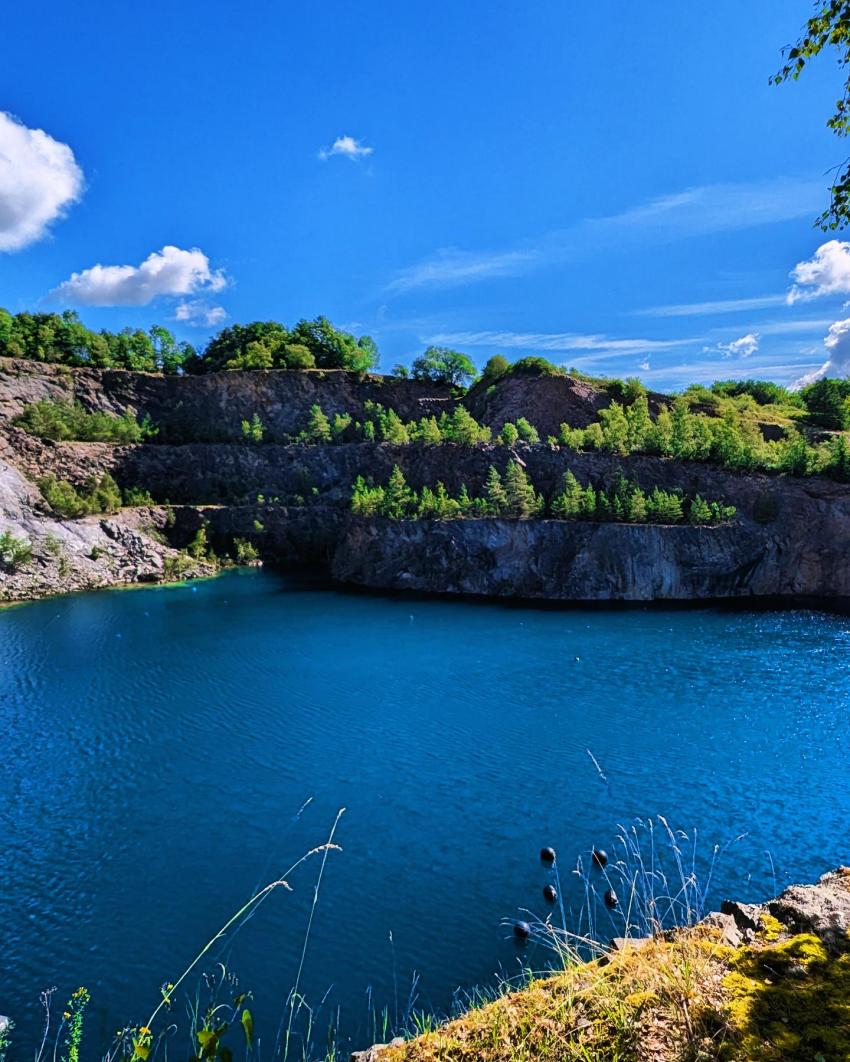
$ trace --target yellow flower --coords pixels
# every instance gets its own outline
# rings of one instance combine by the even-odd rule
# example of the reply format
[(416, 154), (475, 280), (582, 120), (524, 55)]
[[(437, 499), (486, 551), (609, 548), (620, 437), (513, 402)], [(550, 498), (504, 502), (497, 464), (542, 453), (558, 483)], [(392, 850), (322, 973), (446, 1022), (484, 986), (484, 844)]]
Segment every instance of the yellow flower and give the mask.
[(151, 1029), (146, 1026), (141, 1026), (139, 1029), (139, 1033), (142, 1035), (148, 1035), (151, 1033)]
[(68, 1020), (71, 1016), (70, 1012), (66, 1011), (64, 1012), (63, 1013), (63, 1019)]

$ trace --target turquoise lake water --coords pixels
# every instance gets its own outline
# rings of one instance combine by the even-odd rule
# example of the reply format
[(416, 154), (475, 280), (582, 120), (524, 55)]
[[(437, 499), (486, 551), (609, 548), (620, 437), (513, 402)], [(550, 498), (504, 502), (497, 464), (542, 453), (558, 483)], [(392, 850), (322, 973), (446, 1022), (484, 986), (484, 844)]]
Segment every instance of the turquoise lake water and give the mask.
[[(91, 990), (91, 1058), (121, 1023), (144, 1021), (160, 993), (241, 902), (325, 837), (338, 809), (345, 807), (323, 882), (301, 986), (324, 1029), (339, 1007), (339, 1024), (359, 1047), (369, 1039), (369, 1006), (403, 1010), (415, 971), (420, 1007), (446, 1009), (454, 991), (545, 958), (516, 948), (502, 922), (525, 907), (545, 915), (540, 845), (556, 846), (562, 870), (596, 843), (611, 850), (618, 823), (661, 813), (682, 829), (698, 828), (702, 852), (746, 833), (720, 860), (710, 897), (760, 898), (791, 880), (809, 880), (849, 857), (850, 619), (807, 611), (543, 610), (486, 603), (366, 596), (307, 586), (270, 572), (248, 571), (187, 587), (78, 595), (0, 612), (0, 702), (3, 724), (0, 837), (1, 1012), (16, 1018), (21, 1049), (40, 1035), (38, 992), (55, 984), (63, 997), (80, 983)], [(278, 889), (231, 943), (214, 949), (255, 993), (258, 1030), (270, 1044), (297, 966), (318, 863), (315, 859), (291, 877), (292, 894)], [(581, 883), (565, 874), (565, 900), (581, 904)]]

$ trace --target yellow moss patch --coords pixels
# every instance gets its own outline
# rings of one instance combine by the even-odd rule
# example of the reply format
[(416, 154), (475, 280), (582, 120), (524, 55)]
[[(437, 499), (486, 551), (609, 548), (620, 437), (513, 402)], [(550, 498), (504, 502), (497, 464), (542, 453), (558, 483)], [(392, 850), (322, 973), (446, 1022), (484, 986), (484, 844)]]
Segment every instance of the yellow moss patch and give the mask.
[(804, 933), (769, 946), (743, 949), (732, 960), (730, 973), (724, 978), (723, 986), (734, 1042), (728, 1045), (721, 1058), (740, 1062), (831, 1062), (850, 1058), (850, 953), (832, 957), (818, 938)]

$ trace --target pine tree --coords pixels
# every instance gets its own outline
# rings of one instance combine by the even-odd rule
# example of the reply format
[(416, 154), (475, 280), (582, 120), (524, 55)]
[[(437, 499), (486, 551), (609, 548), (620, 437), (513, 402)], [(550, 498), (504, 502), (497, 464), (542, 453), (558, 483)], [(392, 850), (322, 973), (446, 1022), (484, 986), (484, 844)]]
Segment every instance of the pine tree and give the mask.
[(624, 455), (628, 452), (628, 422), (621, 403), (613, 402), (608, 407), (600, 410), (599, 416), (602, 427), (602, 433), (603, 439), (602, 448), (608, 452)]
[(489, 469), (485, 489), (486, 498), (493, 515), (498, 516), (506, 514), (508, 506), (508, 499), (498, 470), (492, 464)]
[(443, 440), (442, 434), (435, 416), (430, 416), (421, 418), (412, 436), (419, 441), (428, 444), (440, 444)]
[(505, 492), (507, 496), (507, 509), (510, 516), (519, 519), (527, 519), (537, 514), (542, 506), (542, 499), (535, 493), (533, 485), (529, 481), (524, 469), (518, 461), (512, 460), (508, 462), (505, 476)]
[(325, 443), (331, 441), (331, 427), (328, 419), (320, 405), (316, 404), (311, 406), (306, 429), (302, 434), (303, 440), (313, 443)]
[(581, 513), (582, 499), (583, 494), (581, 486), (572, 471), (568, 470), (564, 475), (561, 491), (552, 499), (551, 509), (554, 516), (561, 519), (569, 519), (574, 518)]
[(652, 453), (658, 454), (662, 456), (670, 456), (672, 452), (672, 438), (673, 428), (671, 416), (667, 407), (663, 407), (657, 416), (647, 436), (647, 450)]
[(647, 397), (644, 392), (638, 396), (625, 412), (627, 423), (627, 444), (630, 452), (644, 450), (646, 446), (648, 435), (651, 428), (651, 421)]
[(595, 519), (597, 515), (597, 495), (592, 485), (588, 485), (582, 492), (581, 514), (588, 519)]
[(702, 498), (698, 493), (694, 498), (690, 505), (688, 515), (689, 523), (698, 525), (711, 523), (713, 518), (711, 507)]
[(331, 434), (334, 441), (338, 442), (343, 441), (351, 426), (352, 422), (352, 418), (350, 414), (346, 413), (345, 414), (335, 413), (331, 422)]
[(396, 520), (400, 520), (408, 516), (411, 505), (416, 500), (415, 495), (410, 489), (399, 466), (395, 465), (390, 476), (384, 495), (381, 507), (381, 515)]
[(643, 523), (647, 518), (647, 507), (646, 496), (641, 488), (636, 487), (629, 496), (626, 508), (626, 519), (632, 523)]

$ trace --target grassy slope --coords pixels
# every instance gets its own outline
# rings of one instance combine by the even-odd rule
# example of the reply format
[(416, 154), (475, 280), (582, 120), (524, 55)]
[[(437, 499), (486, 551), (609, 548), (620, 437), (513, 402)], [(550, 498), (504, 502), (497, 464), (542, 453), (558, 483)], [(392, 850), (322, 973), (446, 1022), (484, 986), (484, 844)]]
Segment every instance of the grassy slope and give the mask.
[(836, 1062), (850, 1058), (850, 953), (831, 957), (818, 939), (808, 935), (781, 937), (778, 924), (766, 917), (756, 942), (738, 949), (723, 943), (718, 929), (701, 926), (613, 954), (609, 960), (578, 965), (502, 997), (404, 1045), (380, 1052), (380, 1062), (581, 1062), (696, 1062), (703, 1059), (736, 1062)]

